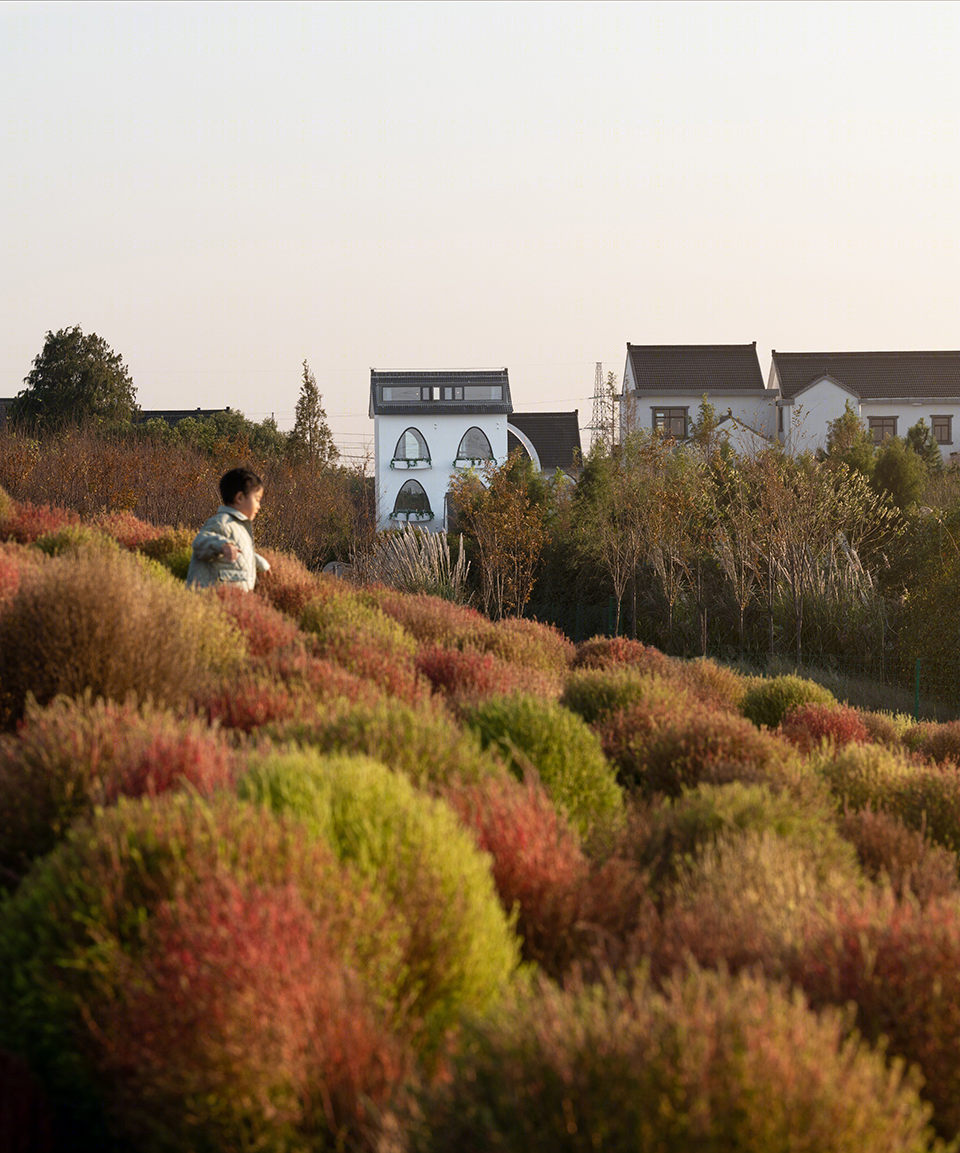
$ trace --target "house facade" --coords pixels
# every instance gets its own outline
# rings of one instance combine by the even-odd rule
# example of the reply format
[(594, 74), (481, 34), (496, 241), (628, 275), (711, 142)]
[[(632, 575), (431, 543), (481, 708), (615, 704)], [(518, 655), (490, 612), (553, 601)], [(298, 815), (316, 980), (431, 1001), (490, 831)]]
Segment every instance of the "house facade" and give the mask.
[(621, 436), (638, 430), (658, 431), (682, 441), (689, 435), (705, 394), (720, 418), (728, 413), (745, 429), (760, 437), (772, 438), (776, 431), (775, 394), (765, 387), (754, 342), (741, 345), (628, 345), (620, 412)]
[(413, 522), (435, 531), (447, 527), (447, 492), (452, 478), (466, 470), (506, 461), (508, 419), (513, 410), (507, 368), (493, 370), (384, 372), (371, 369), (370, 416), (374, 419), (375, 466), (379, 528), (399, 527)]
[(778, 395), (780, 438), (791, 452), (825, 448), (829, 424), (843, 413), (848, 402), (879, 444), (886, 435), (902, 437), (922, 418), (933, 433), (945, 463), (960, 451), (960, 352), (917, 351), (901, 352), (784, 353), (773, 351), (768, 387)]

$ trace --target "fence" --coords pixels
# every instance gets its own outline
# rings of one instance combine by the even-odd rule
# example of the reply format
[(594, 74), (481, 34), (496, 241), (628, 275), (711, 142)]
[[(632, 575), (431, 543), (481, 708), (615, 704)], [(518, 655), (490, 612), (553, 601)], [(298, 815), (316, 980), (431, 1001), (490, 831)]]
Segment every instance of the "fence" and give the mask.
[[(949, 720), (960, 717), (960, 656), (946, 660), (927, 657), (905, 657), (887, 650), (873, 655), (805, 652), (802, 666), (798, 670), (792, 651), (781, 651), (772, 655), (767, 651), (744, 652), (728, 647), (706, 653), (717, 660), (753, 673), (776, 674), (796, 672), (824, 684), (840, 698), (860, 707), (905, 713), (917, 719)], [(556, 602), (530, 603), (524, 615), (558, 627), (575, 644), (599, 635), (614, 636), (617, 619), (615, 598), (609, 597), (603, 602), (591, 605)], [(684, 653), (688, 658), (700, 653)], [(620, 627), (623, 632), (624, 622), (621, 616)]]

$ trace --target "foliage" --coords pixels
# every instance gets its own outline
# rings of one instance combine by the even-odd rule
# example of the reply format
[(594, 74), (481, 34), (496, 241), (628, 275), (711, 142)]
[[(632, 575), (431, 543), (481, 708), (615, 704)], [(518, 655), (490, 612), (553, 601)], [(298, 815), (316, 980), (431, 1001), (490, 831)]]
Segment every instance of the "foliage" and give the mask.
[(469, 566), (460, 535), (456, 561), (452, 563), (448, 536), (445, 531), (429, 532), (408, 523), (403, 529), (387, 531), (378, 534), (370, 551), (353, 557), (354, 575), (360, 574), (366, 583), (378, 583), (410, 593), (421, 593), (462, 604), (468, 603), (471, 595), (467, 581)]
[(408, 976), (398, 992), (401, 1005), (408, 1002), (415, 1016), (424, 1018), (428, 1032), (436, 1036), (451, 1025), (460, 1009), (481, 1012), (494, 1002), (517, 962), (516, 943), (495, 895), (486, 861), (444, 801), (421, 795), (407, 779), (371, 759), (342, 756), (322, 757), (313, 750), (255, 758), (239, 786), (240, 794), (280, 812), (294, 812), (345, 861), (377, 886), (397, 910), (406, 928), (405, 955)]
[(908, 429), (906, 436), (906, 443), (925, 464), (929, 473), (934, 474), (941, 472), (943, 468), (943, 463), (939, 447), (930, 428), (926, 423), (925, 419), (921, 417), (919, 421)]
[(845, 404), (844, 413), (833, 421), (829, 422), (827, 428), (826, 453), (829, 460), (839, 462), (869, 477), (873, 474), (876, 454), (871, 435), (848, 399)]
[(841, 1012), (811, 1013), (801, 997), (757, 977), (694, 972), (672, 981), (658, 994), (641, 977), (631, 988), (608, 982), (562, 990), (544, 979), (527, 999), (505, 1007), (492, 1020), (471, 1025), (448, 1081), (437, 1086), (425, 1102), (423, 1134), (415, 1147), (423, 1153), (455, 1149), (548, 1149), (563, 1153), (625, 1153), (639, 1149), (686, 1153), (690, 1150), (737, 1150), (743, 1153), (881, 1153), (916, 1153), (931, 1148), (928, 1114), (917, 1093), (917, 1078), (897, 1066), (891, 1069), (855, 1035)]
[(530, 498), (529, 480), (520, 451), (516, 450), (501, 467), (486, 466), (482, 479), (472, 471), (453, 478), (449, 491), (449, 499), (460, 524), (475, 539), (479, 553), (483, 601), (486, 613), (497, 618), (512, 614), (519, 616), (530, 598), (536, 579), (537, 565), (547, 537), (545, 508)]
[(827, 705), (836, 704), (835, 699), (830, 692), (815, 682), (798, 676), (786, 675), (764, 679), (749, 688), (741, 701), (740, 709), (743, 715), (757, 726), (764, 725), (775, 729), (790, 709), (807, 703)]
[(30, 700), (16, 736), (0, 735), (0, 886), (20, 877), (32, 861), (46, 853), (65, 836), (70, 825), (99, 805), (113, 804), (119, 796), (153, 796), (185, 786), (204, 796), (233, 784), (238, 759), (214, 729), (155, 709), (92, 699), (89, 692), (83, 698), (57, 698), (44, 710)]
[(318, 467), (327, 467), (335, 463), (339, 455), (332, 436), (314, 375), (304, 359), (300, 394), (296, 405), (294, 426), (288, 437), (288, 454), (295, 459), (305, 460)]
[(540, 694), (549, 695), (546, 677), (539, 677), (530, 670), (503, 660), (489, 652), (483, 653), (472, 650), (460, 650), (437, 647), (422, 647), (416, 658), (416, 668), (431, 684), (435, 692), (442, 694), (453, 703), (462, 700), (467, 702), (498, 695), (507, 695), (523, 691), (534, 691), (538, 679), (543, 682), (539, 687)]
[(857, 710), (845, 706), (810, 703), (791, 706), (784, 715), (778, 730), (782, 736), (803, 751), (809, 751), (825, 740), (840, 746), (851, 743), (862, 743), (869, 740), (869, 733)]
[[(646, 675), (630, 666), (615, 664), (609, 667), (577, 669), (568, 675), (560, 702), (590, 725), (597, 725), (614, 713), (652, 697), (659, 698), (667, 691), (664, 679), (653, 675)], [(683, 705), (684, 692), (678, 688), (673, 693), (679, 708)]]
[(930, 842), (920, 830), (911, 829), (892, 814), (866, 809), (844, 813), (840, 827), (842, 834), (855, 848), (865, 874), (874, 881), (888, 884), (899, 898), (912, 894), (922, 905), (933, 899), (955, 894), (960, 886), (958, 879), (958, 862), (955, 854)]
[(643, 672), (664, 673), (671, 665), (670, 659), (657, 649), (628, 638), (617, 636), (612, 638), (606, 637), (594, 637), (578, 645), (573, 664), (575, 668), (610, 668), (621, 665), (628, 665)]
[(24, 382), (26, 386), (12, 402), (8, 416), (12, 423), (38, 429), (54, 429), (78, 422), (87, 417), (121, 422), (130, 420), (138, 411), (132, 379), (121, 357), (94, 333), (85, 336), (78, 325), (71, 328), (47, 333), (45, 343)]
[(873, 477), (874, 483), (880, 493), (886, 495), (894, 507), (903, 510), (920, 503), (927, 484), (927, 465), (910, 444), (897, 437), (887, 437), (878, 449)]
[(790, 974), (815, 1007), (854, 1002), (857, 1026), (869, 1043), (877, 1044), (885, 1037), (891, 1054), (918, 1065), (924, 1079), (923, 1096), (934, 1105), (933, 1122), (942, 1134), (953, 1138), (960, 1130), (960, 906), (955, 899), (932, 901), (922, 908), (914, 901), (896, 901), (890, 893), (881, 893), (869, 900), (846, 902), (839, 908), (835, 924), (825, 926), (798, 946)]
[(599, 740), (579, 717), (561, 706), (521, 694), (462, 705), (462, 714), (467, 725), (479, 735), (483, 747), (496, 750), (520, 780), (532, 771), (537, 775), (552, 800), (582, 836), (602, 835), (622, 821), (622, 798), (613, 770), (603, 755)]
[[(0, 693), (7, 720), (21, 716), (29, 693), (43, 705), (59, 694), (71, 696), (88, 691), (119, 702), (132, 695), (167, 705), (183, 700), (212, 669), (228, 669), (243, 660), (245, 643), (220, 609), (216, 598), (194, 593), (168, 579), (153, 576), (131, 555), (105, 553), (65, 554), (24, 575), (17, 593), (0, 614), (0, 665), (4, 670)], [(65, 613), (69, 613), (69, 627), (65, 627)]]

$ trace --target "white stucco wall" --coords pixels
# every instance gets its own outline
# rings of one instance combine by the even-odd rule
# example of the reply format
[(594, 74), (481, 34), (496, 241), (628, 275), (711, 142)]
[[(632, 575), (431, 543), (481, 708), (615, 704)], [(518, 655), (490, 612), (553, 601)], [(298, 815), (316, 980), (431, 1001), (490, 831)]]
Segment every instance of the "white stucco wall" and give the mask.
[[(696, 421), (704, 393), (691, 391), (683, 393), (677, 392), (658, 394), (625, 392), (622, 404), (621, 428), (623, 432), (652, 429), (653, 408), (687, 408), (688, 426)], [(772, 394), (711, 392), (708, 397), (718, 419), (725, 416), (729, 410), (735, 418), (767, 437), (773, 437), (776, 432), (776, 412)]]
[(829, 424), (843, 415), (847, 401), (859, 412), (859, 398), (829, 378), (824, 377), (796, 394), (791, 405), (785, 405), (783, 439), (787, 450), (792, 453), (813, 452), (821, 448), (825, 448)]
[[(434, 415), (419, 409), (403, 416), (379, 415), (375, 416), (375, 467), (377, 487), (378, 526), (382, 528), (397, 527), (403, 523), (390, 518), (397, 496), (404, 482), (412, 478), (424, 487), (434, 518), (420, 525), (435, 531), (444, 528), (445, 498), (451, 477), (460, 471), (453, 465), (461, 439), (468, 429), (475, 426), (481, 429), (488, 438), (497, 464), (502, 464), (507, 458), (507, 425), (510, 417), (505, 414), (478, 414)], [(394, 451), (401, 434), (408, 428), (416, 428), (426, 441), (431, 461), (430, 466), (407, 469), (391, 467)]]

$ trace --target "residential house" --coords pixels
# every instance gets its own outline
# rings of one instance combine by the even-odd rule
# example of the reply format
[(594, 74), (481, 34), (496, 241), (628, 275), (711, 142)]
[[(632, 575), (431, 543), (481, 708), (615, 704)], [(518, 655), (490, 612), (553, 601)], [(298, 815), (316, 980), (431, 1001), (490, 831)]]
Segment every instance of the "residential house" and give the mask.
[(924, 419), (938, 444), (946, 464), (960, 448), (960, 351), (803, 353), (773, 353), (767, 388), (777, 394), (779, 437), (792, 452), (825, 447), (830, 422), (841, 416), (848, 402), (878, 443), (886, 436), (905, 436), (909, 428)]
[(371, 369), (370, 415), (375, 421), (375, 466), (379, 527), (386, 528), (414, 522), (434, 530), (444, 528), (447, 520), (447, 491), (452, 478), (466, 470), (506, 460), (508, 419), (513, 410), (507, 368), (491, 370), (473, 370), (382, 372)]
[(579, 472), (581, 456), (581, 446), (578, 409), (572, 412), (528, 413), (512, 412), (508, 426), (508, 452), (513, 452), (515, 448), (519, 448), (528, 455), (537, 469), (547, 475), (563, 474), (568, 477), (573, 477)]
[(704, 396), (708, 397), (718, 418), (730, 414), (740, 425), (760, 437), (773, 438), (776, 430), (775, 393), (765, 387), (754, 342), (741, 345), (628, 345), (621, 403), (621, 436), (637, 430), (659, 431), (681, 441), (689, 435)]

